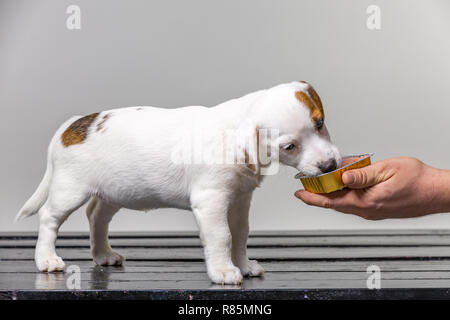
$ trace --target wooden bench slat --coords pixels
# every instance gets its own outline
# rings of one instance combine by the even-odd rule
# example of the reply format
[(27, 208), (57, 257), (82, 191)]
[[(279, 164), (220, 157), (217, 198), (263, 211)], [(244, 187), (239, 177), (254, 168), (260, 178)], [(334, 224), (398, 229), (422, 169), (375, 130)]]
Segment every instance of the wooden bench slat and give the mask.
[[(325, 259), (330, 260), (337, 259), (392, 258), (450, 258), (450, 246), (444, 247), (422, 246), (424, 247), (372, 247), (362, 248), (344, 247), (340, 248), (318, 247), (294, 248), (283, 248), (282, 250), (277, 248), (249, 248), (249, 256), (253, 259), (277, 260), (294, 259)], [(128, 260), (199, 260), (203, 259), (202, 248), (173, 248), (169, 250), (165, 248), (131, 248), (122, 252), (118, 250), (119, 253), (123, 253)], [(34, 249), (30, 248), (3, 248), (0, 252), (0, 260), (29, 260), (34, 258)], [(80, 260), (93, 259), (89, 249), (69, 248), (60, 248), (58, 251), (63, 258), (75, 260)]]
[[(127, 273), (108, 272), (103, 269), (95, 269), (93, 270), (85, 270), (81, 274), (81, 279), (87, 281), (119, 281), (123, 282), (146, 281), (182, 281), (187, 280), (194, 281), (201, 280), (209, 281), (208, 275), (204, 272), (149, 272), (143, 271), (139, 272)], [(358, 272), (354, 271), (350, 272), (266, 272), (263, 279), (256, 279), (259, 281), (278, 281), (319, 280), (327, 281), (334, 280), (361, 280), (366, 281), (368, 276), (365, 269), (362, 269)], [(450, 280), (450, 271), (435, 271), (413, 272), (399, 272), (383, 271), (382, 281), (395, 280), (404, 280), (435, 279)], [(22, 273), (24, 274), (14, 273), (5, 274), (1, 275), (11, 277), (7, 282), (23, 280), (30, 280), (30, 284), (37, 278), (54, 279), (67, 279), (71, 274), (63, 273), (51, 275), (37, 272), (35, 273)], [(0, 279), (0, 283), (5, 280)]]
[[(319, 246), (350, 246), (354, 247), (375, 246), (450, 246), (450, 235), (433, 235), (425, 237), (411, 237), (398, 235), (400, 236), (379, 236), (363, 237), (341, 236), (315, 237), (306, 236), (302, 237), (268, 237), (256, 236), (249, 239), (248, 244), (249, 247), (296, 247)], [(124, 239), (112, 238), (110, 242), (113, 247), (120, 248), (145, 247), (200, 247), (201, 243), (198, 237), (196, 238), (166, 238)], [(30, 248), (34, 247), (36, 243), (36, 239), (4, 239), (0, 241), (0, 248)], [(57, 240), (57, 247), (89, 248), (89, 239), (74, 239), (61, 238)]]
[[(405, 236), (421, 236), (425, 237), (437, 235), (450, 235), (450, 229), (415, 229), (411, 230), (401, 229), (390, 229), (386, 230), (370, 229), (364, 230), (314, 230), (268, 231), (251, 231), (250, 237), (264, 237), (268, 238), (273, 237), (326, 237), (330, 236), (337, 237), (343, 236), (360, 237), (382, 236), (384, 237), (404, 235)], [(198, 238), (198, 231), (163, 231), (153, 232), (110, 232), (110, 238), (125, 239), (137, 239), (160, 238), (164, 239), (171, 238)], [(0, 232), (0, 239), (37, 239), (37, 232)], [(87, 230), (84, 232), (59, 232), (59, 238), (74, 239), (85, 239), (89, 238), (89, 233)]]
[[(332, 261), (328, 262), (310, 261), (268, 261), (260, 262), (267, 272), (349, 272), (365, 270), (370, 265), (377, 265), (384, 271), (420, 272), (425, 271), (450, 271), (450, 260), (424, 261), (394, 260), (390, 261), (380, 260), (361, 260), (357, 261)], [(192, 261), (188, 263), (176, 261), (126, 261), (122, 267), (105, 267), (95, 266), (94, 261), (68, 261), (67, 264), (75, 264), (81, 267), (82, 272), (90, 273), (95, 268), (99, 268), (109, 273), (159, 272), (206, 272), (206, 268), (203, 261)], [(38, 273), (34, 261), (27, 260), (25, 261), (2, 261), (0, 264), (0, 273)]]
[[(256, 289), (316, 289), (325, 288), (329, 289), (334, 288), (366, 288), (366, 280), (362, 279), (295, 279), (285, 280), (261, 279), (253, 278), (245, 280), (242, 286), (225, 285), (227, 286), (212, 284), (208, 278), (194, 280), (149, 280), (141, 278), (135, 281), (106, 279), (100, 280), (95, 280), (91, 279), (81, 280), (81, 289), (88, 290), (127, 290), (131, 288), (139, 290), (176, 289), (176, 290), (191, 289), (201, 289), (206, 290), (217, 289), (224, 290), (236, 288), (247, 290)], [(67, 290), (66, 279), (63, 275), (59, 277), (50, 276), (43, 274), (41, 276), (28, 278), (29, 277), (18, 278), (13, 282), (0, 280), (0, 291), (5, 290)], [(382, 281), (383, 288), (431, 288), (436, 287), (441, 288), (450, 286), (450, 279), (396, 279)]]

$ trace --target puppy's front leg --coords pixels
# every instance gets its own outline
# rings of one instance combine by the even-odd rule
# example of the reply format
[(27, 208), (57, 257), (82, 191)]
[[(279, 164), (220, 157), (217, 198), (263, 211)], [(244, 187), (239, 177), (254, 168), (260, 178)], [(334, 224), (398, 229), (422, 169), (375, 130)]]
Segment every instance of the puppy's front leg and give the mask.
[(237, 284), (242, 282), (243, 277), (239, 269), (233, 265), (231, 258), (231, 235), (227, 217), (229, 205), (229, 200), (223, 193), (214, 191), (206, 191), (204, 190), (192, 197), (192, 209), (200, 229), (200, 237), (203, 244), (206, 263), (208, 274), (212, 281), (216, 283), (229, 284)]
[(244, 276), (262, 276), (265, 270), (258, 264), (256, 260), (249, 260), (247, 254), (247, 242), (249, 231), (249, 223), (248, 219), (249, 215), (249, 211), (252, 193), (249, 193), (241, 196), (233, 205), (230, 209), (229, 216), (228, 214), (229, 223), (232, 235), (232, 261), (241, 271)]

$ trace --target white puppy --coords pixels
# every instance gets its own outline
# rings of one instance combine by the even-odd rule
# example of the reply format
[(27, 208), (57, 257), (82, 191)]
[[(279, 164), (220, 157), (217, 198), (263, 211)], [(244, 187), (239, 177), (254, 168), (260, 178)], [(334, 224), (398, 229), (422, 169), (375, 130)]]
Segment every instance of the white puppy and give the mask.
[[(48, 148), (47, 170), (39, 187), (19, 212), (17, 219), (39, 213), (40, 221), (39, 233), (35, 254), (36, 265), (40, 271), (62, 271), (65, 266), (63, 260), (56, 254), (55, 245), (58, 229), (71, 213), (92, 198), (87, 208), (91, 237), (91, 250), (95, 263), (102, 265), (120, 265), (124, 258), (112, 250), (108, 240), (108, 224), (116, 212), (123, 207), (138, 210), (169, 207), (192, 210), (199, 226), (209, 278), (215, 283), (241, 283), (243, 276), (260, 276), (264, 270), (256, 261), (248, 259), (246, 247), (248, 234), (248, 214), (252, 193), (262, 180), (262, 171), (277, 161), (296, 168), (306, 175), (313, 175), (333, 170), (340, 164), (341, 158), (337, 149), (331, 142), (325, 125), (322, 104), (318, 95), (310, 85), (302, 81), (279, 85), (269, 89), (255, 92), (210, 108), (195, 106), (173, 109), (146, 107), (135, 107), (116, 109), (69, 119), (57, 130)], [(194, 156), (214, 150), (235, 149), (235, 153), (224, 162), (180, 161), (175, 155), (186, 146), (186, 136), (192, 136), (197, 141)], [(261, 150), (266, 148), (272, 164), (260, 163)], [(224, 148), (224, 137), (231, 131), (236, 139)], [(262, 136), (261, 129), (271, 130), (271, 134)]]

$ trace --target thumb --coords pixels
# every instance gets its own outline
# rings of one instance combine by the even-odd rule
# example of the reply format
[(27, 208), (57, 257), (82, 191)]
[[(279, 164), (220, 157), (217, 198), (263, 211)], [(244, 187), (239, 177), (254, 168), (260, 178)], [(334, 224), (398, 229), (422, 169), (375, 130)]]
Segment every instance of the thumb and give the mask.
[(373, 165), (362, 168), (350, 170), (343, 173), (342, 178), (343, 183), (347, 186), (353, 189), (360, 189), (370, 187), (383, 181), (383, 175), (380, 171), (378, 167)]

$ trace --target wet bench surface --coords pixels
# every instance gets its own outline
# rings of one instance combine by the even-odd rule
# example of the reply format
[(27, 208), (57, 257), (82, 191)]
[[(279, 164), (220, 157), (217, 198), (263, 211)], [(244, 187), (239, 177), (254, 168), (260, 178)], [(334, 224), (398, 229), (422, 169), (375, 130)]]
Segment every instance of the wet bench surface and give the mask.
[[(249, 239), (249, 255), (251, 259), (257, 259), (266, 271), (263, 278), (247, 278), (241, 286), (225, 286), (212, 284), (207, 275), (200, 241), (196, 233), (113, 233), (110, 237), (111, 247), (127, 259), (122, 267), (105, 267), (95, 266), (90, 255), (88, 234), (76, 233), (61, 233), (57, 242), (57, 252), (66, 261), (66, 268), (70, 266), (75, 270), (79, 270), (80, 289), (69, 288), (77, 283), (72, 273), (38, 273), (33, 260), (36, 234), (0, 234), (0, 299), (230, 299), (400, 299), (419, 298), (450, 299), (450, 230), (424, 230), (352, 231), (261, 232), (252, 233)], [(366, 280), (372, 275), (366, 270), (370, 266), (377, 266), (381, 271), (381, 290), (368, 290)]]

